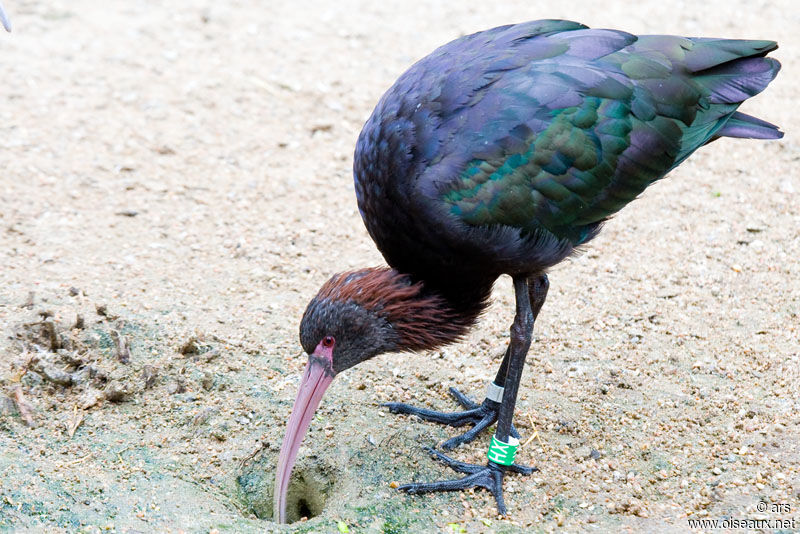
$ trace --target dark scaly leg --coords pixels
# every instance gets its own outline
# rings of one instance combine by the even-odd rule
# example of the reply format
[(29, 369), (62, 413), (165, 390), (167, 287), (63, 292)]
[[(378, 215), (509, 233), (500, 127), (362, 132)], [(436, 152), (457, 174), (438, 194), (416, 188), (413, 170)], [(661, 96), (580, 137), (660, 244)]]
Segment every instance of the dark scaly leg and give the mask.
[[(460, 435), (450, 438), (441, 445), (443, 449), (450, 450), (462, 444), (471, 442), (484, 430), (497, 421), (505, 384), (508, 367), (511, 344), (507, 349), (495, 379), (489, 389), (487, 396), (480, 405), (452, 386), (449, 390), (454, 399), (467, 411), (450, 413), (415, 407), (404, 403), (389, 402), (384, 404), (392, 413), (401, 414), (415, 415), (425, 420), (455, 427), (459, 427), (469, 424), (474, 425), (471, 429)], [(528, 294), (533, 321), (537, 318), (546, 297), (549, 283), (546, 275), (538, 275), (528, 280)], [(519, 434), (512, 424), (510, 431), (512, 437), (519, 438)]]
[[(538, 312), (546, 296), (548, 283), (546, 275), (539, 275), (528, 280), (523, 277), (514, 277), (514, 283), (516, 298), (516, 316), (511, 328), (511, 335), (504, 381), (505, 389), (498, 413), (498, 424), (495, 438), (504, 443), (511, 443), (513, 417), (519, 385), (527, 353), (530, 347), (534, 320), (534, 309)], [(482, 487), (489, 490), (495, 498), (499, 513), (503, 515), (507, 512), (503, 498), (502, 487), (503, 476), (507, 472), (530, 474), (533, 468), (513, 464), (509, 465), (500, 465), (490, 459), (485, 466), (456, 461), (436, 451), (428, 449), (433, 456), (455, 470), (467, 474), (464, 478), (437, 482), (408, 484), (397, 488), (410, 493), (463, 490), (473, 487)], [(535, 295), (538, 306), (531, 306), (531, 295)]]

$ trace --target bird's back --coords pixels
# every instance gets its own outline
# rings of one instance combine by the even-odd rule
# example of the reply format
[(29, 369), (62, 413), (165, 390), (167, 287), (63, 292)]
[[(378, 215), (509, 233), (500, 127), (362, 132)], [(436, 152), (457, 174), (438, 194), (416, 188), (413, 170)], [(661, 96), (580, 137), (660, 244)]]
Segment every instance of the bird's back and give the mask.
[(454, 270), (478, 275), (538, 271), (553, 265), (596, 234), (602, 221), (626, 205), (701, 146), (721, 136), (775, 138), (783, 135), (772, 125), (736, 111), (741, 102), (763, 90), (781, 68), (777, 61), (763, 56), (777, 47), (774, 42), (631, 35), (620, 31), (591, 29), (569, 21), (537, 21), (484, 31), (450, 42), (414, 65), (385, 94), (364, 127), (355, 149), (354, 172), (359, 207), (369, 232), (391, 266), (406, 272), (445, 277)]

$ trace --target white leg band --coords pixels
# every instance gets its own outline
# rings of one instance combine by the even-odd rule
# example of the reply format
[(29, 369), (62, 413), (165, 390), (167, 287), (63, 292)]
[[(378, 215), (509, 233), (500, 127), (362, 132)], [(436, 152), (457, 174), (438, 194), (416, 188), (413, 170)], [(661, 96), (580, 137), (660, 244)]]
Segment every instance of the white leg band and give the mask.
[(504, 392), (504, 388), (497, 385), (492, 381), (487, 388), (486, 398), (498, 403), (502, 402)]

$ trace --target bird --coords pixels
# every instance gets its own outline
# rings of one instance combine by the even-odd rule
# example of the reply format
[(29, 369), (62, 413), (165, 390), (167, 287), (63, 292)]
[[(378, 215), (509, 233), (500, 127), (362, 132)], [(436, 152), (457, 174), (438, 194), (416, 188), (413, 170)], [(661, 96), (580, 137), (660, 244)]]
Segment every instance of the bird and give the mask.
[(492, 492), (500, 515), (508, 515), (501, 488), (506, 473), (530, 474), (534, 469), (513, 462), (519, 436), (512, 424), (518, 389), (535, 322), (549, 291), (547, 270), (586, 246), (608, 219), (703, 146), (723, 137), (779, 140), (783, 135), (777, 126), (736, 110), (745, 100), (761, 92), (779, 74), (780, 62), (766, 55), (777, 48), (775, 41), (640, 35), (609, 29), (594, 29), (568, 20), (539, 20), (493, 28), (455, 39), (412, 65), (381, 97), (356, 141), (353, 168), (357, 206), (369, 234), (388, 265), (334, 274), (310, 301), (300, 321), (300, 342), (308, 358), (277, 462), (273, 518), (285, 523), (287, 489), (297, 453), (314, 413), (335, 376), (379, 354), (430, 351), (460, 340), (487, 308), (494, 282), (503, 275), (511, 276), (515, 297), (515, 315), (502, 362), (480, 405), (455, 388), (450, 391), (465, 411), (446, 413), (388, 402), (389, 410), (452, 426), (473, 425), (469, 431), (442, 444), (446, 450), (474, 439), (496, 422), (485, 465), (460, 462), (431, 447), (428, 453), (464, 476), (450, 480), (405, 484), (398, 488), (410, 494), (483, 488)]

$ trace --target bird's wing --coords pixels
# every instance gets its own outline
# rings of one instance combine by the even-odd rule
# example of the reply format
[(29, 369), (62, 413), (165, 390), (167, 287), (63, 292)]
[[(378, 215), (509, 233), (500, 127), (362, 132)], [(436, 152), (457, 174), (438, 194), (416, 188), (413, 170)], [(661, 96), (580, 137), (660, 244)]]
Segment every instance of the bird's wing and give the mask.
[(539, 21), (482, 32), (448, 44), (413, 67), (400, 79), (386, 101), (397, 108), (383, 115), (406, 121), (415, 134), (405, 154), (416, 167), (416, 187), (428, 197), (443, 201), (451, 215), (472, 226), (505, 225), (533, 233), (544, 229), (577, 245), (587, 239), (597, 224), (623, 207), (702, 145), (726, 133), (725, 124), (733, 115), (738, 137), (780, 136), (775, 126), (734, 112), (742, 101), (764, 89), (780, 69), (777, 61), (762, 56), (776, 48), (775, 42), (681, 38), (670, 36), (637, 36), (612, 30), (594, 30), (567, 21)]

